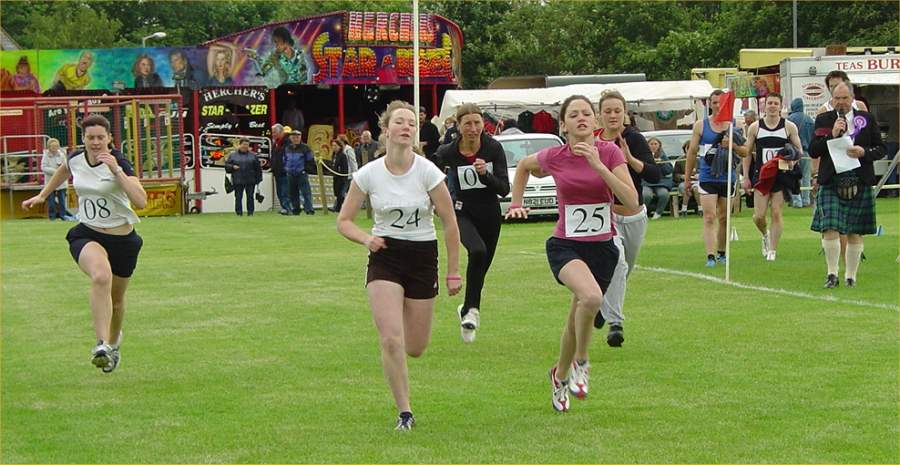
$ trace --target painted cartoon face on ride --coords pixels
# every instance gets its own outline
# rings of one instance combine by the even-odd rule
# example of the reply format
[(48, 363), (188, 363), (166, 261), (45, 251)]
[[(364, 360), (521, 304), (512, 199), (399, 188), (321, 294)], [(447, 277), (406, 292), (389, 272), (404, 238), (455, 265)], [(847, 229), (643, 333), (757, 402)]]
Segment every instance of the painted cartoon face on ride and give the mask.
[(139, 71), (142, 76), (149, 76), (151, 72), (151, 66), (149, 58), (142, 58), (139, 63), (138, 66)]
[(181, 54), (177, 53), (170, 56), (170, 66), (174, 72), (179, 73), (185, 70), (186, 63), (184, 58)]
[(229, 65), (228, 58), (226, 52), (221, 51), (216, 54), (215, 61), (215, 67), (216, 73), (222, 76), (227, 75)]
[(484, 129), (484, 124), (482, 116), (476, 113), (468, 114), (463, 116), (460, 121), (460, 128), (464, 139), (470, 143), (477, 141), (481, 136)]
[(407, 144), (411, 145), (416, 140), (415, 138), (417, 131), (415, 116), (413, 112), (405, 108), (400, 108), (393, 111), (388, 121), (387, 134), (387, 139), (392, 142), (405, 145)]

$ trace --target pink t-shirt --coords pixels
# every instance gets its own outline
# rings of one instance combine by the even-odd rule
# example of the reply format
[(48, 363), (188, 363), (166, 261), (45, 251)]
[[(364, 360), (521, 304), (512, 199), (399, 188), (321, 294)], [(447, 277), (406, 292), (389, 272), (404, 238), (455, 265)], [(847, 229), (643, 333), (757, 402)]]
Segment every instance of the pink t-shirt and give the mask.
[[(541, 169), (553, 177), (556, 185), (559, 217), (553, 236), (560, 238), (581, 241), (605, 241), (611, 239), (616, 233), (611, 211), (614, 198), (613, 192), (600, 175), (592, 168), (584, 157), (574, 155), (568, 144), (561, 146), (544, 149), (537, 153), (537, 160)], [(622, 151), (613, 142), (595, 141), (601, 162), (611, 170), (626, 162)]]

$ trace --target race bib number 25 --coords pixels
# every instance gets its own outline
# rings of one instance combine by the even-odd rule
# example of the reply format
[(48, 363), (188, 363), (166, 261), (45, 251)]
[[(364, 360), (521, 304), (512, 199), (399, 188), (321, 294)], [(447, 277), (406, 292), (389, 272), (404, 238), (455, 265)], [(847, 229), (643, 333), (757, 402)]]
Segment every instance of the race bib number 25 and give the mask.
[(566, 205), (565, 210), (565, 233), (566, 237), (589, 237), (611, 233), (611, 221), (610, 204), (606, 203), (595, 204)]

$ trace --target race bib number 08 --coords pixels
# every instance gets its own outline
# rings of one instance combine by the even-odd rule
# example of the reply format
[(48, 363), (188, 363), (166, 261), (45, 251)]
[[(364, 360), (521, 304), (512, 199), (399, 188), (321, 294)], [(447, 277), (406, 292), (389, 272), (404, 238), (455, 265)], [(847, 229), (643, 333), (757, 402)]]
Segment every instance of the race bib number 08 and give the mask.
[(609, 203), (602, 203), (598, 204), (566, 205), (565, 212), (565, 233), (566, 237), (589, 237), (607, 234), (611, 232), (611, 211)]
[[(480, 189), (488, 187), (481, 182), (477, 173), (473, 165), (466, 165), (464, 166), (458, 166), (458, 177), (461, 190)], [(486, 165), (487, 172), (493, 173), (493, 162), (488, 162)]]
[(83, 196), (79, 199), (80, 201), (79, 210), (83, 218), (87, 220), (104, 219), (108, 218), (112, 215), (111, 208), (112, 206), (106, 197), (97, 197)]

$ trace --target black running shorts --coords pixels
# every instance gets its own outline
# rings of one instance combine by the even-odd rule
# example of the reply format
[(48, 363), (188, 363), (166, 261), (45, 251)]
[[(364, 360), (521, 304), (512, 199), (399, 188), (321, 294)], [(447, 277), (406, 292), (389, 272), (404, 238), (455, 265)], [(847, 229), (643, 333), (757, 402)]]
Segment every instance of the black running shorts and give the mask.
[(436, 297), (438, 293), (438, 254), (437, 241), (412, 241), (387, 238), (384, 238), (387, 247), (375, 252), (370, 252), (366, 280), (366, 284), (376, 280), (383, 280), (400, 284), (404, 290), (404, 297), (412, 299), (430, 299)]
[(113, 275), (125, 278), (131, 277), (136, 266), (138, 256), (143, 244), (142, 238), (133, 229), (128, 235), (112, 235), (99, 232), (83, 224), (79, 223), (68, 231), (66, 238), (69, 243), (71, 255), (77, 264), (82, 250), (89, 242), (96, 242), (106, 250)]
[(554, 237), (550, 237), (546, 242), (546, 251), (552, 274), (560, 284), (559, 273), (566, 264), (573, 260), (581, 260), (587, 265), (601, 289), (605, 293), (610, 283), (619, 258), (619, 250), (615, 245), (612, 239), (606, 241), (596, 242), (576, 241)]

